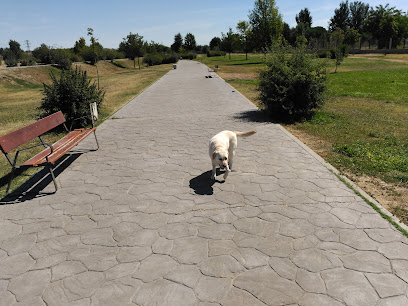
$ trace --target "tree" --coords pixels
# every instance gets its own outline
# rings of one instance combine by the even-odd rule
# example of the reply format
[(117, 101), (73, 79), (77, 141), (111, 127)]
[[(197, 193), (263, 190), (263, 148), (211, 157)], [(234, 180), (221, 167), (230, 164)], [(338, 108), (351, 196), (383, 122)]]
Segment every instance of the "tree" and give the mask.
[(193, 51), (196, 47), (196, 41), (194, 35), (190, 33), (187, 33), (184, 40), (184, 48), (188, 51)]
[(366, 4), (360, 1), (357, 1), (350, 3), (349, 10), (349, 23), (350, 27), (355, 29), (356, 30), (361, 34), (363, 33), (363, 26), (369, 15), (369, 4)]
[(99, 58), (99, 54), (102, 52), (103, 48), (101, 44), (97, 42), (99, 40), (94, 37), (93, 32), (94, 31), (92, 28), (88, 28), (87, 31), (88, 31), (87, 35), (90, 36), (90, 48), (86, 53), (87, 60), (89, 60), (92, 65), (98, 64), (97, 63)]
[(210, 41), (209, 46), (211, 50), (218, 50), (220, 48), (221, 42), (221, 38), (217, 37), (215, 37)]
[(330, 19), (329, 30), (331, 32), (335, 31), (338, 28), (344, 31), (349, 27), (350, 22), (349, 15), (350, 17), (350, 12), (348, 2), (348, 0), (345, 1), (347, 2), (341, 2), (339, 8), (335, 9), (335, 13), (333, 17)]
[(380, 49), (386, 47), (388, 47), (388, 43), (391, 38), (393, 42), (393, 46), (397, 45), (399, 38), (399, 31), (398, 16), (402, 15), (401, 11), (394, 8), (396, 7), (391, 7), (387, 4), (386, 6), (378, 5), (375, 10), (373, 9), (370, 10), (368, 19), (366, 25), (366, 30), (372, 34), (374, 38), (378, 39), (378, 48)]
[(248, 54), (252, 49), (250, 38), (250, 35), (251, 31), (249, 23), (246, 21), (239, 21), (237, 25), (238, 34), (239, 42), (240, 46), (245, 53), (246, 55), (246, 61), (248, 58)]
[(231, 59), (231, 54), (235, 49), (237, 45), (239, 40), (237, 36), (237, 34), (233, 33), (232, 29), (230, 28), (229, 27), (229, 31), (225, 34), (222, 33), (221, 48), (221, 50), (226, 52), (229, 53), (229, 59)]
[(335, 74), (337, 71), (337, 67), (340, 65), (344, 58), (345, 52), (344, 53), (343, 42), (345, 37), (344, 32), (341, 28), (336, 28), (331, 34), (331, 40), (334, 41), (335, 45), (334, 52), (336, 68), (335, 69)]
[(17, 60), (20, 59), (23, 53), (23, 49), (22, 51), (20, 44), (17, 41), (11, 40), (9, 42), (9, 48), (11, 52), (16, 58)]
[(171, 49), (175, 52), (179, 52), (179, 51), (183, 44), (183, 40), (181, 34), (179, 33), (177, 34), (176, 34), (174, 38), (174, 42), (171, 46)]
[(360, 40), (361, 36), (361, 34), (356, 29), (352, 28), (349, 28), (345, 31), (344, 36), (344, 43), (352, 47)]
[(282, 35), (283, 26), (282, 17), (279, 13), (274, 0), (256, 0), (254, 4), (255, 5), (254, 9), (250, 12), (249, 17), (249, 22), (251, 26), (254, 46), (257, 50), (261, 50), (266, 53), (267, 49), (271, 47), (275, 43), (280, 43)]
[(296, 16), (296, 20), (297, 24), (301, 23), (305, 24), (308, 28), (311, 28), (312, 22), (312, 18), (308, 9), (309, 8), (304, 8), (306, 9), (301, 10), (299, 14), (297, 15)]
[(132, 34), (130, 31), (130, 34), (125, 38), (122, 39), (124, 40), (120, 43), (119, 48), (120, 51), (124, 52), (126, 57), (132, 59), (134, 62), (134, 69), (135, 67), (135, 59), (137, 56), (138, 60), (138, 65), (140, 70), (140, 57), (144, 56), (145, 48), (145, 42), (143, 41), (143, 37), (138, 34)]
[(73, 50), (75, 54), (80, 54), (80, 53), (86, 46), (86, 42), (84, 38), (82, 37), (77, 41), (76, 40), (75, 45), (73, 49)]

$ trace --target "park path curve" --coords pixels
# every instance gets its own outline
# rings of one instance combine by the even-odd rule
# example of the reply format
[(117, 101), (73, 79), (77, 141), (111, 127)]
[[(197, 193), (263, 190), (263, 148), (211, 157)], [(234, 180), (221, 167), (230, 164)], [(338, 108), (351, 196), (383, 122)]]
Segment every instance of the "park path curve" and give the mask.
[[(249, 101), (201, 63), (183, 60), (172, 70), (102, 124), (97, 131), (101, 149), (80, 155), (57, 177), (60, 188), (56, 194), (0, 205), (0, 305), (12, 305), (17, 302), (26, 305), (331, 305), (408, 305), (407, 291), (408, 273), (408, 240), (327, 169), (319, 159), (278, 125), (262, 122)], [(242, 131), (255, 129), (258, 133), (246, 139), (239, 139), (233, 171), (225, 183), (210, 181), (210, 160), (208, 156), (208, 141), (214, 134), (225, 129)], [(91, 147), (94, 140), (90, 137), (80, 147)]]

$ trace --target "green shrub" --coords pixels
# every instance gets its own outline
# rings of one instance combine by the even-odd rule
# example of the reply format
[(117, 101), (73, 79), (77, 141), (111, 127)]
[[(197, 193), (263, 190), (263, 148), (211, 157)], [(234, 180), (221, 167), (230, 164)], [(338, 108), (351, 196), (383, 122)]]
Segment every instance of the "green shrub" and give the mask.
[(33, 57), (29, 55), (26, 55), (24, 54), (20, 62), (20, 65), (23, 66), (30, 66), (35, 65), (36, 62), (35, 61)]
[(296, 48), (288, 47), (277, 47), (271, 51), (266, 63), (267, 69), (260, 73), (260, 81), (259, 88), (260, 94), (259, 99), (264, 110), (274, 119), (280, 121), (296, 121), (309, 117), (324, 104), (324, 94), (326, 87), (326, 64), (324, 61), (317, 59), (315, 55), (306, 53), (305, 46), (300, 46)]
[(67, 70), (71, 69), (72, 62), (71, 61), (69, 52), (61, 49), (53, 49), (51, 55), (52, 53), (52, 64), (54, 64), (58, 66), (58, 67), (62, 69)]
[(159, 65), (161, 64), (176, 63), (177, 61), (177, 55), (174, 53), (155, 53), (151, 54), (148, 54), (144, 56), (143, 61), (145, 63), (149, 66)]
[[(87, 77), (86, 71), (76, 68), (75, 70), (71, 69), (62, 71), (60, 79), (58, 80), (52, 71), (50, 75), (52, 82), (50, 85), (44, 83), (43, 96), (39, 109), (39, 117), (42, 118), (61, 110), (70, 125), (74, 119), (89, 115), (89, 104), (95, 102), (100, 106), (104, 98), (105, 92), (101, 90), (98, 90), (96, 84), (91, 82)], [(87, 121), (86, 119), (76, 120), (75, 123), (81, 125), (86, 125)]]
[(196, 58), (197, 56), (198, 55), (194, 52), (181, 52), (183, 53), (178, 53), (178, 57), (181, 58), (185, 59), (189, 59), (191, 60)]
[(211, 50), (207, 52), (207, 57), (225, 56), (226, 54), (226, 52), (222, 51), (211, 51)]

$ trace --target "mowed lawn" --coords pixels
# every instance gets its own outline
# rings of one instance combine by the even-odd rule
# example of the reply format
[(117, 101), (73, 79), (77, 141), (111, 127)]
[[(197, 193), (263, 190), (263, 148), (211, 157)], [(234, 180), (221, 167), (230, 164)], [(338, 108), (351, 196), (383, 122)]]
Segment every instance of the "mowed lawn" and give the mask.
[[(329, 62), (328, 71), (328, 86), (326, 102), (324, 106), (311, 120), (284, 126), (330, 163), (349, 177), (401, 219), (408, 223), (408, 55), (363, 55), (349, 55), (338, 68), (337, 73), (334, 73), (334, 62)], [(219, 66), (219, 75), (241, 92), (256, 105), (258, 105), (257, 77), (260, 70), (265, 68), (262, 55), (250, 55), (246, 65), (245, 55), (234, 55), (230, 60), (226, 57), (200, 59), (211, 68), (215, 65)]]
[[(53, 72), (57, 77), (62, 73), (59, 69), (47, 66), (15, 69), (0, 70), (0, 136), (15, 130), (36, 121), (38, 113), (37, 109), (41, 104), (43, 83), (50, 83), (49, 73)], [(133, 69), (133, 61), (127, 60), (119, 60), (122, 66), (128, 68), (122, 68), (107, 61), (99, 62), (98, 67), (100, 78), (100, 88), (106, 91), (105, 98), (100, 111), (101, 122), (166, 73), (172, 68), (171, 64)], [(0, 159), (0, 198), (4, 197), (9, 177), (11, 167), (2, 153)], [(12, 191), (30, 178), (40, 168), (30, 169), (19, 175), (13, 180)], [(87, 75), (96, 82), (97, 71), (95, 66), (82, 63), (72, 65), (87, 71)], [(20, 154), (18, 161), (22, 162), (42, 149), (38, 148)], [(61, 135), (50, 133), (45, 138), (46, 142), (54, 143)]]

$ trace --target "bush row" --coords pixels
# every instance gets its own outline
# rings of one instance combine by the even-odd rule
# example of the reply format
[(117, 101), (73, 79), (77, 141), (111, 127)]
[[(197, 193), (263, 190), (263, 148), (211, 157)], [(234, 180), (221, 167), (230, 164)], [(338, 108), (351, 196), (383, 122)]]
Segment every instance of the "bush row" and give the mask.
[(222, 51), (208, 51), (207, 53), (207, 57), (225, 56), (226, 54), (226, 52)]

